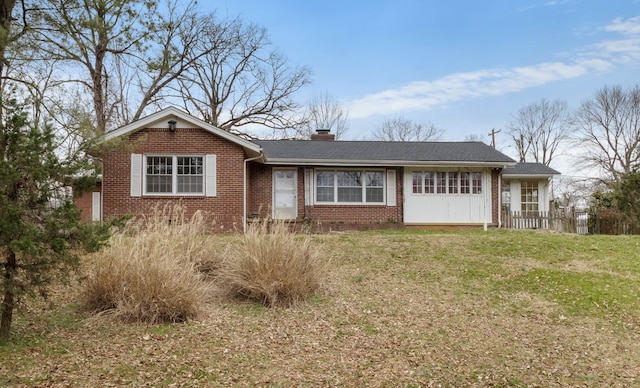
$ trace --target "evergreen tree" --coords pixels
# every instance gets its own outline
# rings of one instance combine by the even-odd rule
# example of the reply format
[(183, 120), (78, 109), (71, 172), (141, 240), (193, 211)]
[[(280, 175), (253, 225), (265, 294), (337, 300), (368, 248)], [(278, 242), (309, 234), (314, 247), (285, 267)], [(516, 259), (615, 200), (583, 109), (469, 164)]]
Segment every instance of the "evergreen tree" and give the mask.
[(83, 165), (76, 160), (61, 160), (56, 153), (55, 136), (50, 126), (40, 127), (32, 124), (23, 106), (15, 100), (0, 101), (3, 111), (3, 118), (0, 122), (0, 288), (1, 295), (0, 313), (0, 341), (9, 338), (14, 309), (25, 295), (46, 295), (47, 286), (55, 279), (64, 279), (78, 266), (81, 249), (106, 240), (106, 233), (93, 233), (90, 226), (81, 224), (72, 200), (66, 192), (63, 182), (69, 177), (82, 171)]

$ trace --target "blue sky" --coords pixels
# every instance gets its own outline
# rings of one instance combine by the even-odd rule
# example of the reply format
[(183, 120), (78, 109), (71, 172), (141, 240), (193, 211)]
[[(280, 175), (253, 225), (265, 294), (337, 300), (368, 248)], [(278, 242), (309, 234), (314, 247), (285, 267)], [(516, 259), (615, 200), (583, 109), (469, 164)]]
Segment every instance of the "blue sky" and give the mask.
[(573, 109), (602, 86), (618, 84), (627, 87), (640, 83), (640, 0), (581, 1), (577, 0), (446, 1), (416, 0), (384, 1), (362, 0), (221, 0), (212, 4), (221, 15), (239, 17), (266, 27), (273, 43), (295, 64), (309, 66), (313, 73), (313, 84), (298, 96), (304, 101), (311, 95), (324, 91), (336, 99), (349, 111), (350, 127), (345, 139), (365, 139), (385, 116), (402, 116), (421, 122), (430, 122), (446, 130), (441, 140), (463, 140), (469, 134), (487, 135), (492, 128), (504, 130), (498, 137), (498, 146), (509, 154), (508, 139), (505, 133), (511, 117), (519, 108), (544, 98), (566, 100)]

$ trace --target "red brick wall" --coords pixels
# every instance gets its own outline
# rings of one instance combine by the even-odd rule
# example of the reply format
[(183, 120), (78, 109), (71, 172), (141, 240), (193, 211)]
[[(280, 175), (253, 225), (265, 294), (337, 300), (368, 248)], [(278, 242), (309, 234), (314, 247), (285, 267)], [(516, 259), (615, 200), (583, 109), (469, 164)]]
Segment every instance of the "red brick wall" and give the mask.
[(501, 178), (502, 169), (491, 169), (491, 191), (492, 197), (491, 201), (492, 205), (492, 225), (498, 225), (499, 219), (500, 198), (501, 194), (499, 190), (499, 181)]
[(93, 190), (85, 192), (79, 197), (74, 197), (74, 202), (77, 208), (81, 211), (81, 215), (80, 219), (84, 222), (92, 222), (92, 192), (101, 192), (101, 184), (99, 181), (96, 186)]
[[(246, 156), (242, 147), (200, 129), (190, 129), (178, 128), (174, 133), (165, 128), (148, 128), (130, 135), (130, 143), (135, 149), (107, 152), (104, 157), (103, 186), (103, 218), (107, 219), (130, 214), (135, 215), (148, 214), (155, 205), (163, 205), (169, 202), (175, 203), (180, 202), (185, 208), (186, 215), (190, 217), (195, 211), (200, 210), (215, 220), (214, 229), (219, 232), (231, 232), (242, 229), (243, 221), (243, 164)], [(216, 154), (216, 197), (194, 196), (152, 196), (130, 197), (130, 153), (149, 154), (185, 155), (193, 154), (197, 155)]]
[[(336, 223), (349, 223), (353, 224), (364, 223), (376, 223), (385, 222), (402, 223), (402, 218), (402, 168), (396, 168), (396, 206), (376, 205), (324, 205), (313, 204), (313, 198), (310, 199), (311, 205), (305, 207), (304, 189), (305, 185), (304, 181), (305, 177), (304, 168), (297, 168), (298, 180), (297, 197), (298, 207), (297, 211), (299, 220), (306, 218), (313, 222)], [(271, 216), (272, 198), (272, 174), (274, 166), (251, 163), (250, 174), (249, 215), (259, 215), (260, 217)]]

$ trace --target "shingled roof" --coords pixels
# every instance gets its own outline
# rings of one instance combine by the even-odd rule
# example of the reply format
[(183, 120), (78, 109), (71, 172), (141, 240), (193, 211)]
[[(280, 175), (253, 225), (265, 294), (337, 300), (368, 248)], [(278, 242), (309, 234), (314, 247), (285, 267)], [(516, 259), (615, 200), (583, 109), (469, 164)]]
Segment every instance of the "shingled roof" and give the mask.
[(500, 152), (481, 142), (392, 142), (370, 141), (320, 141), (298, 140), (255, 140), (256, 144), (260, 145), (263, 150), (265, 163), (272, 164), (321, 165), (458, 165), (463, 166), (476, 165), (501, 167), (508, 166), (515, 166), (516, 162)]
[(553, 175), (560, 175), (561, 173), (556, 170), (549, 167), (543, 164), (539, 163), (517, 163), (514, 168), (508, 168), (504, 170), (503, 175), (506, 177), (517, 177), (528, 176), (549, 177)]

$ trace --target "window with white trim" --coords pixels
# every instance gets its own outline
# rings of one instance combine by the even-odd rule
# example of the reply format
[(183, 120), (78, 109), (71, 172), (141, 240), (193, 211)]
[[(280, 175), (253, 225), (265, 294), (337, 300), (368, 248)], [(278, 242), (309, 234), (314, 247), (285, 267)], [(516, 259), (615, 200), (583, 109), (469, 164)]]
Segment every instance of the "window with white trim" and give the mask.
[(521, 181), (521, 211), (525, 214), (533, 214), (537, 213), (539, 209), (538, 204), (538, 183), (534, 181)]
[(456, 171), (414, 171), (412, 174), (412, 194), (482, 194), (482, 172)]
[(145, 194), (166, 194), (170, 195), (185, 194), (204, 194), (204, 156), (146, 156), (145, 161)]
[(316, 193), (315, 197), (316, 203), (362, 203), (381, 204), (385, 202), (384, 194), (385, 186), (384, 171), (344, 170), (317, 170), (315, 173), (315, 187)]

